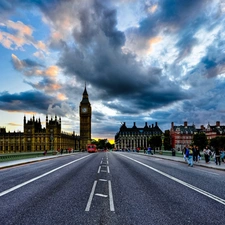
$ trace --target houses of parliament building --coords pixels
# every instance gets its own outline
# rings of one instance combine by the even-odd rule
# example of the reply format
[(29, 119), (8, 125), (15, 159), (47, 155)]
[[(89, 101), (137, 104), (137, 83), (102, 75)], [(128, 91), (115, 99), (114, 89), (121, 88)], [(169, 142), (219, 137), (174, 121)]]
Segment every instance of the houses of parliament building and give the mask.
[(30, 152), (54, 150), (64, 149), (68, 149), (81, 150), (86, 148), (86, 144), (90, 143), (91, 139), (91, 117), (92, 113), (87, 91), (85, 86), (82, 100), (79, 107), (80, 121), (80, 135), (76, 135), (75, 132), (70, 134), (62, 131), (61, 126), (61, 117), (48, 118), (46, 115), (46, 127), (42, 128), (41, 120), (34, 117), (27, 120), (26, 116), (24, 116), (23, 127), (23, 132), (6, 132), (6, 128), (0, 128), (0, 154), (4, 153), (23, 152)]

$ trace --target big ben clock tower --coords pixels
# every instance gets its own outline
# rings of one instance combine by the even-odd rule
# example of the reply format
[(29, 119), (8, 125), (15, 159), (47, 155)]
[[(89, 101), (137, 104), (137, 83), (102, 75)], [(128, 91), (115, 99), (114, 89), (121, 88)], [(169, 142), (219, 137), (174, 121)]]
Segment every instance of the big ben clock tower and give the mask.
[(80, 145), (81, 149), (85, 149), (86, 148), (86, 144), (91, 143), (91, 117), (92, 113), (91, 109), (91, 105), (88, 98), (88, 94), (86, 88), (86, 84), (84, 89), (82, 101), (80, 103), (79, 114), (80, 112), (80, 138), (81, 140)]

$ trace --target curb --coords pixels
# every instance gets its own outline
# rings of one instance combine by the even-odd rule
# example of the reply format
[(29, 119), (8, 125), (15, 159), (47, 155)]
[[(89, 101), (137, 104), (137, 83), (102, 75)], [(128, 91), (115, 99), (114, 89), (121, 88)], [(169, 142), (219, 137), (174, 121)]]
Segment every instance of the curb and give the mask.
[[(163, 157), (160, 156), (162, 155), (155, 155), (157, 154), (152, 155), (148, 155), (143, 153), (139, 153), (137, 154), (141, 154), (145, 156), (159, 158), (161, 159), (173, 161), (186, 164), (188, 163), (185, 161), (180, 160), (176, 160), (171, 157), (171, 158), (167, 156)], [(220, 167), (218, 166), (217, 168), (217, 165), (213, 165), (215, 166), (209, 164), (205, 165), (206, 164), (193, 164), (193, 167), (197, 166), (206, 168), (219, 170), (221, 171), (225, 170), (225, 168)]]
[(38, 159), (39, 158), (34, 158), (29, 161), (19, 162), (14, 164), (4, 165), (2, 167), (0, 163), (0, 170), (2, 169), (14, 167), (22, 165), (29, 164), (42, 161), (49, 160), (60, 157), (64, 157), (69, 156), (74, 154), (78, 154), (76, 153), (71, 153), (66, 155), (64, 154), (65, 155), (60, 155), (56, 156), (58, 155), (52, 156), (46, 156), (46, 158), (42, 158)]

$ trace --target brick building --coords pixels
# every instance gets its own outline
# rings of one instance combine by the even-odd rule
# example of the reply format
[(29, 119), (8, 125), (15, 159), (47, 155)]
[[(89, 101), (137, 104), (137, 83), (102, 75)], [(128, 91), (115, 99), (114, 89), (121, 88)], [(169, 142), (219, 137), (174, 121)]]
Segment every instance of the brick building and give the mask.
[(174, 148), (177, 150), (182, 150), (186, 145), (190, 145), (192, 143), (193, 135), (198, 132), (194, 124), (190, 126), (190, 124), (189, 126), (186, 120), (184, 123), (184, 125), (175, 126), (173, 122), (171, 124), (170, 132), (172, 148)]
[(219, 121), (216, 122), (216, 125), (210, 125), (208, 122), (208, 125), (206, 127), (202, 125), (201, 125), (199, 129), (194, 126), (196, 125), (188, 125), (188, 124), (185, 120), (184, 125), (175, 126), (173, 122), (171, 124), (170, 133), (172, 148), (174, 148), (177, 150), (181, 150), (187, 145), (193, 144), (192, 143), (194, 134), (199, 133), (205, 133), (209, 143), (211, 139), (212, 139), (219, 136), (224, 136), (225, 134), (225, 126), (221, 126)]

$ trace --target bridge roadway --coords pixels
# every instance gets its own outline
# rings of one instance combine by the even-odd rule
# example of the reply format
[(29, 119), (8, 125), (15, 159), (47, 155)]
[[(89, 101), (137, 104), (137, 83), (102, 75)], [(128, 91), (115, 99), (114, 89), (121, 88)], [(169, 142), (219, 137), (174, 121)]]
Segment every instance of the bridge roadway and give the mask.
[[(76, 153), (73, 153), (69, 154), (65, 154), (51, 155), (40, 157), (31, 158), (18, 160), (14, 160), (5, 162), (0, 162), (0, 169), (11, 167), (18, 165), (26, 164), (35, 162), (40, 161), (57, 158), (58, 157), (64, 157), (69, 156), (73, 154), (78, 154)], [(144, 155), (147, 157), (153, 157), (160, 158), (166, 160), (170, 160), (178, 162), (184, 163), (186, 164), (185, 160), (182, 157), (176, 156), (162, 155), (158, 154), (150, 155), (141, 153), (137, 153), (137, 154)], [(206, 167), (209, 168), (221, 170), (225, 170), (225, 163), (221, 162), (221, 166), (217, 165), (212, 161), (211, 160), (209, 164), (206, 164), (204, 160), (200, 160), (199, 162), (194, 164), (194, 166)]]
[(93, 225), (98, 224), (109, 225), (136, 224), (140, 225), (153, 224), (223, 224), (225, 220), (225, 187), (224, 164), (217, 166), (212, 162), (208, 164), (201, 162), (189, 168), (181, 157), (158, 155), (146, 155), (138, 153), (118, 152), (102, 152), (93, 154), (81, 153), (53, 156), (46, 156), (36, 159), (20, 160), (16, 162), (0, 163), (0, 218), (1, 224), (8, 225), (44, 224), (48, 225), (55, 224), (78, 224)]

